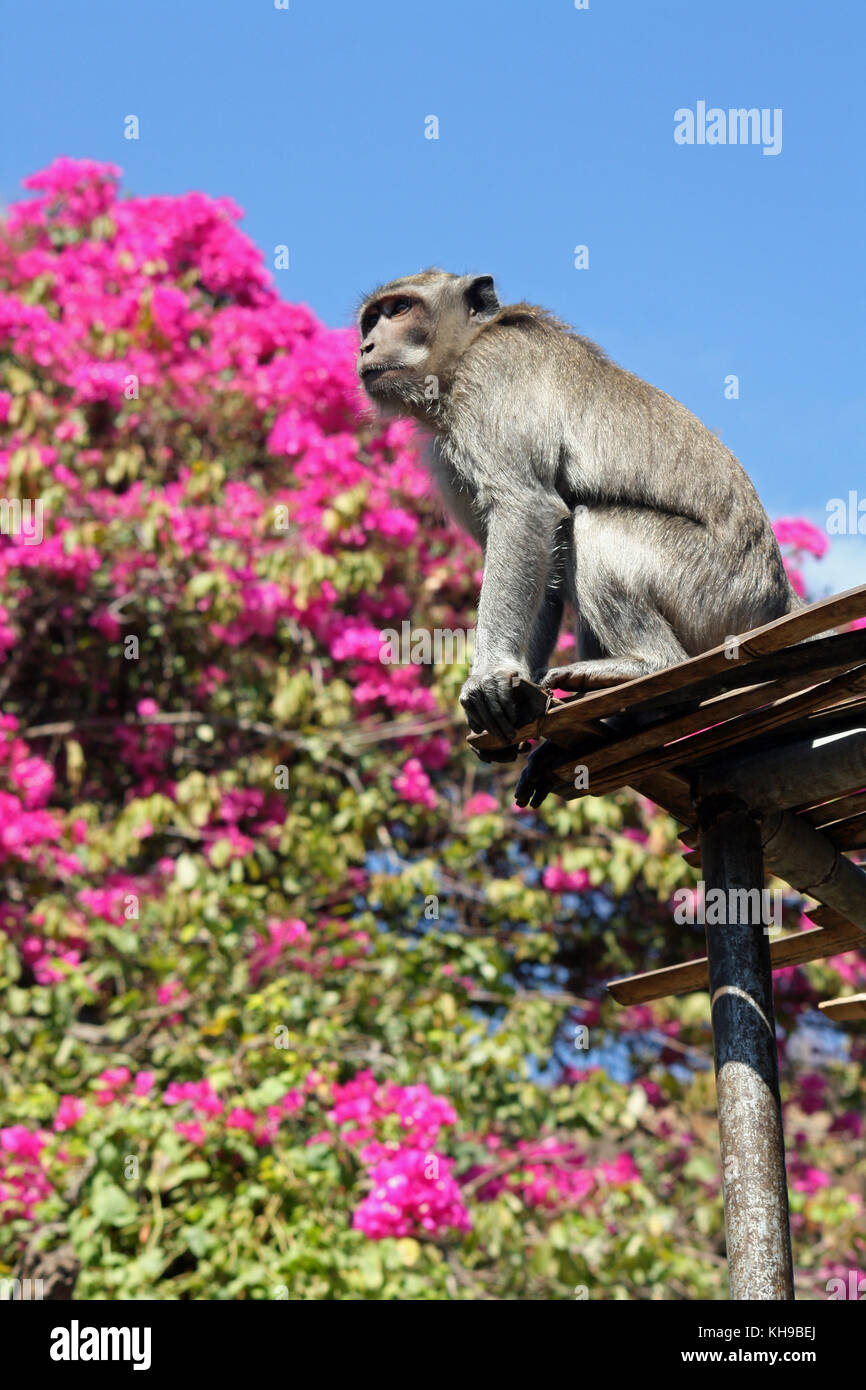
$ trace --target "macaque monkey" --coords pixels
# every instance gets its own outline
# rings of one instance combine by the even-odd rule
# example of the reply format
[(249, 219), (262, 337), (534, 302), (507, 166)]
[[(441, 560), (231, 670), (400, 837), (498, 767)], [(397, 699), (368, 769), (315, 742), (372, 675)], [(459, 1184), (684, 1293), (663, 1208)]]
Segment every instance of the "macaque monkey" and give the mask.
[[(684, 405), (611, 362), (597, 346), (545, 311), (528, 303), (500, 306), (491, 276), (460, 276), (434, 269), (386, 283), (363, 302), (359, 315), (358, 375), (369, 398), (387, 414), (414, 417), (431, 435), (430, 467), (446, 506), (485, 551), (473, 667), (459, 697), (472, 731), (490, 731), (506, 744), (538, 713), (513, 677), (529, 677), (549, 689), (585, 690), (605, 687), (665, 668), (801, 606), (784, 569), (778, 544), (755, 489), (733, 454)], [(548, 670), (567, 599), (577, 612), (577, 661)]]

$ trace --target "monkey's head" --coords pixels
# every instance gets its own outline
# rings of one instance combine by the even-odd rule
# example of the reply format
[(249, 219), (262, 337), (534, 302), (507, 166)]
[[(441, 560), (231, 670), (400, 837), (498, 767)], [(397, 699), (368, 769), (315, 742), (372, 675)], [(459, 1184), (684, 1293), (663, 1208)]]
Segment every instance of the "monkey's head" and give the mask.
[(478, 333), (496, 315), (500, 307), (491, 276), (458, 276), (435, 268), (386, 283), (365, 299), (358, 314), (360, 341), (356, 370), (368, 396), (384, 413), (428, 420), (436, 415), (440, 400), (449, 393), (457, 362)]

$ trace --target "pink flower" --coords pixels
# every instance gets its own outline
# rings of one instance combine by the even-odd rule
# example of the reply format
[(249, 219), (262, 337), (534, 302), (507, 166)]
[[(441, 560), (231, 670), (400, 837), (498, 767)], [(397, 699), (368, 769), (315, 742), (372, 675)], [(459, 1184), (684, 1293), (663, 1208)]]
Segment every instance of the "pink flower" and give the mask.
[[(335, 1084), (332, 1090), (334, 1105), (329, 1117), (339, 1126), (352, 1125), (343, 1135), (347, 1142), (358, 1145), (373, 1140), (382, 1121), (391, 1115), (398, 1116), (405, 1143), (416, 1148), (429, 1147), (434, 1144), (441, 1128), (456, 1123), (457, 1114), (445, 1097), (435, 1096), (425, 1084), (403, 1087), (392, 1083), (378, 1084), (371, 1071), (366, 1070), (344, 1085)], [(386, 1150), (376, 1141), (364, 1151), (365, 1161), (371, 1162)]]
[(111, 1087), (117, 1088), (128, 1084), (131, 1078), (131, 1074), (128, 1068), (124, 1066), (106, 1069), (101, 1073), (97, 1079)]
[(10, 1127), (0, 1129), (0, 1148), (22, 1159), (38, 1159), (48, 1139), (47, 1133), (41, 1130), (31, 1131), (21, 1124), (17, 1124)]
[(285, 1114), (291, 1114), (302, 1108), (304, 1103), (301, 1093), (296, 1089), (291, 1089), (283, 1098), (280, 1104)]
[(437, 805), (437, 797), (431, 786), (429, 779), (417, 758), (410, 758), (404, 765), (403, 770), (392, 780), (392, 786), (405, 802), (422, 806), (432, 809)]
[(450, 1172), (454, 1162), (437, 1154), (420, 1149), (402, 1149), (374, 1165), (370, 1172), (373, 1189), (354, 1214), (352, 1225), (372, 1239), (415, 1235), (443, 1235), (450, 1231), (468, 1231), (472, 1225), (458, 1186)]
[(32, 1131), (19, 1124), (0, 1130), (0, 1203), (3, 1207), (3, 1221), (10, 1221), (21, 1218), (34, 1221), (38, 1204), (51, 1195), (53, 1188), (43, 1168), (43, 1150), (50, 1136), (43, 1130)]
[(824, 1108), (826, 1091), (828, 1083), (828, 1078), (818, 1072), (809, 1074), (802, 1074), (799, 1078), (799, 1086), (800, 1090), (799, 1103), (805, 1114), (812, 1114), (820, 1111)]
[[(559, 1140), (555, 1135), (539, 1140), (518, 1142), (511, 1156), (523, 1158), (521, 1164), (508, 1173), (492, 1177), (490, 1181), (481, 1185), (478, 1194), (481, 1201), (492, 1200), (505, 1190), (518, 1193), (525, 1205), (550, 1209), (583, 1201), (596, 1185), (596, 1174), (586, 1165), (584, 1153), (572, 1143)], [(492, 1134), (484, 1141), (499, 1163), (510, 1156), (498, 1137)], [(483, 1166), (467, 1173), (467, 1179), (480, 1177), (484, 1170)]]
[(61, 1098), (53, 1122), (53, 1127), (56, 1132), (62, 1132), (72, 1128), (86, 1114), (86, 1105), (84, 1101), (76, 1097), (66, 1095)]
[(597, 1165), (595, 1170), (598, 1180), (612, 1186), (621, 1186), (640, 1180), (640, 1172), (632, 1157), (627, 1154), (620, 1154), (613, 1163), (601, 1163)]
[(847, 1110), (836, 1116), (831, 1124), (829, 1132), (835, 1134), (845, 1134), (854, 1139), (860, 1139), (864, 1133), (864, 1119), (860, 1112), (853, 1110)]
[(638, 1083), (644, 1090), (650, 1103), (655, 1107), (661, 1107), (664, 1103), (664, 1094), (659, 1084), (653, 1081), (641, 1077)]
[(545, 888), (552, 892), (583, 892), (591, 885), (588, 871), (584, 869), (565, 871), (559, 863), (545, 868), (542, 875), (542, 881)]
[(824, 555), (828, 547), (828, 537), (811, 523), (803, 519), (779, 518), (773, 524), (773, 530), (780, 545), (791, 545), (796, 551), (808, 553), (818, 558)]
[(176, 1122), (174, 1127), (175, 1131), (196, 1147), (200, 1147), (204, 1145), (206, 1141), (206, 1134), (201, 1124), (196, 1121), (188, 1122)]
[(106, 1106), (114, 1102), (118, 1097), (118, 1092), (127, 1086), (132, 1077), (128, 1068), (122, 1066), (105, 1070), (95, 1079), (102, 1088), (96, 1092), (94, 1098), (97, 1105)]
[[(189, 997), (189, 993), (178, 980), (169, 980), (157, 987), (156, 995), (158, 1004), (163, 1005), (176, 1002), (181, 1006)], [(170, 1024), (179, 1024), (182, 1020), (182, 1013), (168, 1015), (167, 1022)], [(174, 861), (169, 861), (168, 871), (174, 874)]]
[(464, 815), (468, 818), (498, 812), (500, 803), (494, 797), (486, 793), (477, 793), (464, 804)]
[(277, 963), (292, 945), (309, 945), (310, 935), (306, 924), (300, 919), (289, 919), (284, 921), (271, 920), (267, 923), (268, 939), (264, 940), (256, 934), (253, 938), (253, 949), (250, 956), (249, 968), (251, 984), (256, 984), (262, 973)]
[(809, 1195), (813, 1195), (819, 1191), (831, 1185), (831, 1178), (826, 1172), (810, 1166), (803, 1165), (800, 1175), (793, 1178), (791, 1185), (795, 1191)]
[(188, 1103), (195, 1114), (207, 1117), (220, 1116), (224, 1110), (224, 1104), (216, 1094), (209, 1080), (203, 1079), (197, 1082), (171, 1082), (163, 1094), (163, 1104), (170, 1105)]
[(227, 1114), (225, 1123), (228, 1129), (237, 1129), (253, 1133), (256, 1127), (257, 1119), (255, 1114), (247, 1108), (236, 1107)]
[(117, 617), (105, 608), (92, 616), (90, 622), (108, 641), (115, 641), (122, 634), (122, 627)]

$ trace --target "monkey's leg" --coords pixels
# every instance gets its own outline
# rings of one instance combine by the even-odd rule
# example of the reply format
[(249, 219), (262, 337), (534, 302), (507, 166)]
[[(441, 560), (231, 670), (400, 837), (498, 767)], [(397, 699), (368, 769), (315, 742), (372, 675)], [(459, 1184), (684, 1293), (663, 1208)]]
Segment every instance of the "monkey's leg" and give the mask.
[(704, 528), (681, 517), (670, 517), (643, 509), (618, 506), (582, 510), (575, 520), (575, 594), (587, 659), (549, 670), (539, 683), (548, 689), (592, 690), (623, 683), (660, 670), (686, 659), (689, 654), (679, 634), (679, 615), (686, 613), (692, 626), (694, 611), (708, 600), (700, 585), (712, 586), (711, 541)]
[[(539, 682), (546, 689), (592, 690), (619, 684), (675, 665), (689, 656), (672, 623), (679, 607), (691, 611), (705, 598), (698, 591), (702, 580), (708, 583), (709, 539), (703, 529), (682, 519), (618, 507), (584, 512), (576, 527), (575, 597), (579, 615), (578, 644), (581, 659), (569, 665), (550, 669)], [(569, 796), (553, 774), (556, 767), (568, 760), (565, 753), (548, 742), (532, 752), (520, 778), (515, 799), (519, 805), (539, 806), (555, 785), (560, 795)], [(647, 723), (659, 722), (675, 710), (664, 708), (638, 719), (627, 713), (605, 720), (613, 733), (624, 734)]]

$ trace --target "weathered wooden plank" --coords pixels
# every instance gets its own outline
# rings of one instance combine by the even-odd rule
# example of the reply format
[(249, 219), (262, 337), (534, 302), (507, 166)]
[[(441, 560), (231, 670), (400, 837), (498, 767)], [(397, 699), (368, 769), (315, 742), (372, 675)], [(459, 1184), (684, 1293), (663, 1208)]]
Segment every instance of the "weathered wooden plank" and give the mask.
[(633, 787), (640, 794), (646, 796), (684, 825), (690, 825), (697, 819), (688, 782), (670, 771), (648, 775)]
[[(741, 793), (753, 793), (762, 783), (771, 789), (764, 797), (764, 804), (787, 805), (789, 796), (804, 795), (808, 789), (813, 791), (812, 798), (791, 803), (790, 808), (819, 829), (866, 811), (866, 741), (860, 737), (866, 730), (847, 731), (857, 736), (856, 740), (815, 747), (812, 739), (793, 745), (786, 741), (757, 755), (753, 751), (747, 756), (742, 748), (738, 750), (739, 758), (738, 773), (747, 773), (746, 780), (738, 788)], [(693, 817), (689, 817), (680, 838), (693, 849), (698, 839)], [(802, 790), (778, 786), (780, 773), (795, 770)], [(676, 777), (681, 785), (687, 785), (685, 778), (669, 772), (663, 775)]]
[(821, 1011), (834, 1022), (866, 1021), (866, 993), (843, 997), (828, 1001), (820, 1002), (818, 1006)]
[[(774, 970), (822, 959), (854, 949), (862, 949), (866, 940), (864, 933), (834, 913), (827, 913), (828, 918), (837, 919), (837, 925), (818, 926), (777, 938), (770, 943), (771, 964)], [(708, 965), (706, 956), (688, 962), (611, 981), (605, 987), (620, 1006), (644, 1003), (671, 996), (708, 989)], [(808, 913), (816, 921), (822, 909)]]
[[(866, 730), (866, 697), (860, 696), (848, 701), (841, 701), (836, 705), (823, 710), (810, 713), (802, 718), (792, 722), (783, 732), (784, 738), (807, 739), (828, 738), (836, 734), (853, 731), (857, 729)], [(757, 750), (747, 747), (743, 752), (750, 753)]]
[[(802, 691), (806, 688), (814, 690), (824, 689), (829, 682), (816, 685), (814, 672), (796, 672), (773, 684), (753, 687), (731, 694), (714, 697), (693, 710), (619, 738), (614, 738), (605, 748), (584, 759), (589, 769), (590, 780), (608, 768), (628, 764), (640, 754), (651, 749), (659, 749), (693, 733), (710, 732), (728, 720), (773, 705), (778, 706), (783, 698)], [(849, 668), (845, 664), (831, 668), (830, 676), (848, 675)], [(866, 684), (866, 666), (863, 679)]]
[[(837, 852), (824, 833), (791, 812), (771, 812), (760, 824), (760, 838), (768, 869), (797, 890), (821, 898), (820, 906), (807, 914), (823, 933), (816, 937), (814, 930), (783, 937), (771, 943), (772, 968), (801, 963), (854, 948), (866, 949), (866, 873)], [(613, 996), (620, 1003), (642, 1002), (706, 987), (706, 957), (632, 977), (625, 985), (618, 981), (608, 986)]]
[(852, 621), (866, 615), (866, 583), (805, 606), (794, 612), (743, 635), (739, 641), (747, 644), (753, 651), (765, 655)]
[(689, 767), (711, 758), (745, 740), (786, 725), (792, 716), (834, 700), (843, 692), (866, 689), (866, 666), (798, 694), (787, 696), (752, 713), (745, 714), (661, 749), (651, 749), (625, 762), (605, 767), (594, 776), (595, 758), (608, 756), (607, 748), (599, 754), (588, 753), (586, 757), (572, 757), (556, 770), (558, 783), (573, 785), (575, 767), (581, 765), (588, 769), (589, 788), (593, 795), (603, 795), (625, 784), (641, 780), (644, 774), (673, 767)]
[[(863, 933), (863, 943), (866, 947), (866, 872), (838, 851), (823, 831), (817, 830), (802, 818), (789, 811), (766, 812), (760, 819), (760, 841), (766, 864), (770, 871), (797, 891), (817, 900), (823, 913), (828, 909), (835, 913), (834, 922), (855, 927)], [(700, 790), (702, 796), (714, 797), (719, 782), (702, 779)]]
[(767, 684), (797, 672), (812, 672), (816, 683), (836, 669), (848, 669), (866, 662), (866, 628), (850, 632), (834, 633), (829, 636), (794, 645), (744, 663), (736, 659), (729, 660), (725, 668), (712, 677), (696, 680), (674, 694), (660, 695), (640, 702), (640, 712), (650, 714), (655, 707), (670, 708), (674, 701), (702, 701), (740, 687)]
[(858, 815), (820, 827), (823, 833), (839, 849), (848, 852), (866, 848), (866, 812)]
[(842, 820), (866, 810), (866, 787), (834, 800), (796, 808), (812, 824), (819, 828), (830, 824), (835, 821)]

